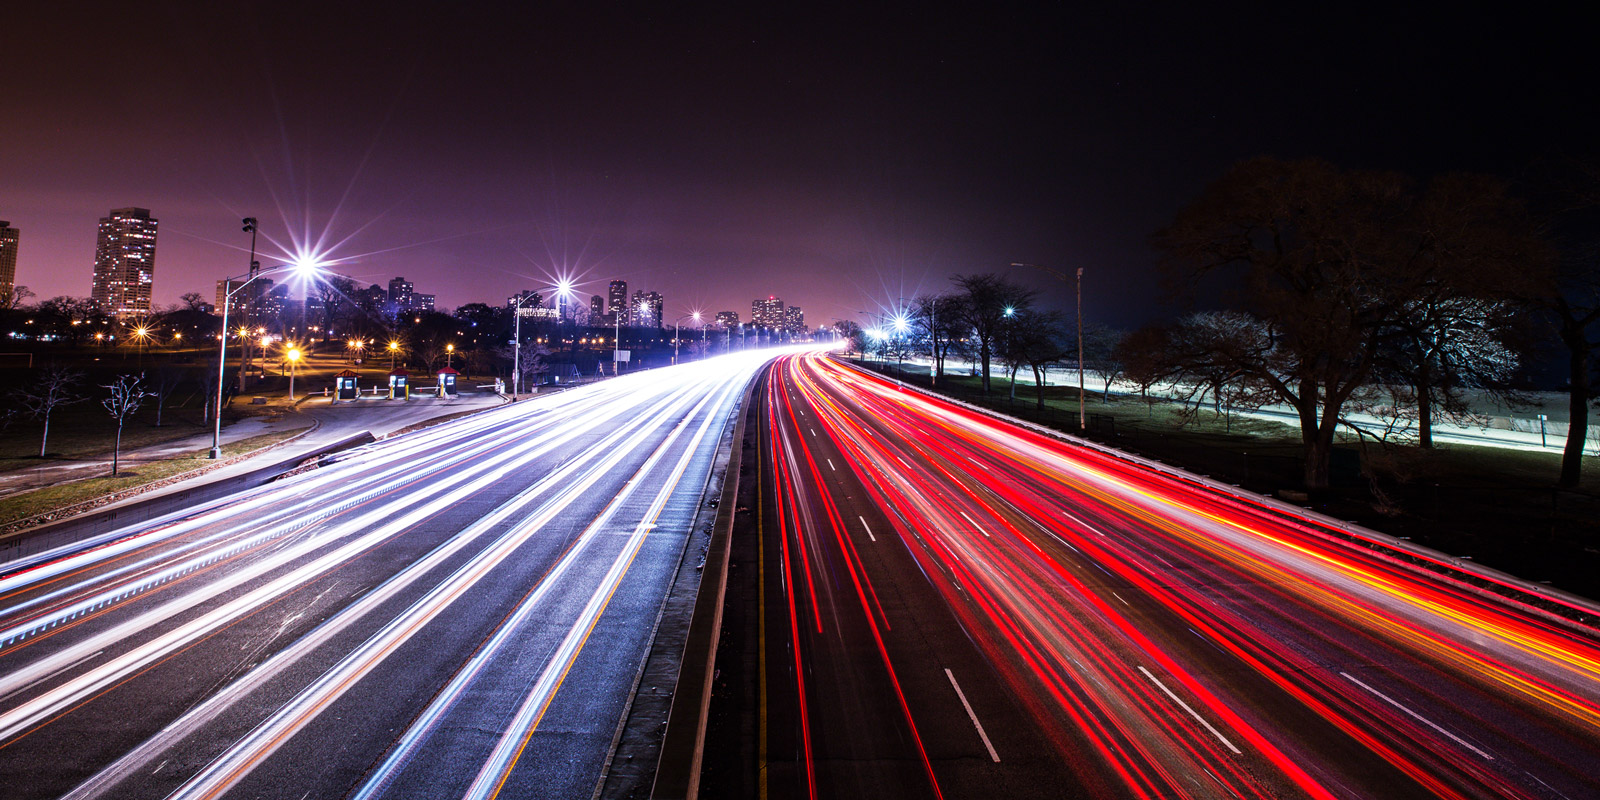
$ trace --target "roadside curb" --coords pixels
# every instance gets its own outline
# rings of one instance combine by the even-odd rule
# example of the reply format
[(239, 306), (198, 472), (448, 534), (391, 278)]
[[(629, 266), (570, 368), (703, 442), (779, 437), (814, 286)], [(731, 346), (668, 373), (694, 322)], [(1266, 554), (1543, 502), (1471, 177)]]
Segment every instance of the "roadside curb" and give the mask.
[[(1134, 454), (902, 382), (902, 388), (936, 399), (1144, 468), (1270, 514), (1301, 524), (1308, 531), (1348, 546), (1358, 546), (1418, 574), (1448, 578), (1461, 587), (1485, 597), (1507, 603), (1586, 636), (1600, 639), (1600, 603), (1548, 586), (1536, 584), (1516, 576), (1314, 511)], [(834, 361), (867, 376), (884, 377), (842, 359)]]

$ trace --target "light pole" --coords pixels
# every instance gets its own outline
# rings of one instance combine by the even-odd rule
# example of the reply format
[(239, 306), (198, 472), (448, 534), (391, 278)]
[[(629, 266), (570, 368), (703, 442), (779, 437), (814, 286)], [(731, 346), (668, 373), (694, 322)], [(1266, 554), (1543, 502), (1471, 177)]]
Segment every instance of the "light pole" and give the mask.
[[(208, 458), (216, 459), (221, 457), (220, 442), (221, 413), (225, 367), (228, 314), (232, 296), (261, 276), (287, 270), (306, 275), (317, 275), (321, 266), (315, 262), (305, 261), (288, 264), (283, 264), (260, 271), (253, 262), (251, 272), (237, 277), (246, 279), (237, 286), (231, 286), (235, 278), (225, 279), (224, 286), (227, 290), (223, 299), (223, 316), (219, 344), (218, 376), (215, 399), (213, 443)], [(245, 338), (242, 345), (243, 352), (247, 354), (251, 343)], [(246, 229), (254, 233), (254, 220), (250, 218)], [(243, 382), (243, 365), (241, 365), (241, 391)]]
[[(1081, 291), (1084, 268), (1079, 267), (1073, 280), (1075, 286), (1077, 313), (1078, 364), (1079, 390), (1079, 413), (1080, 431), (1086, 430), (1086, 419), (1084, 389), (1083, 328), (1082, 295)], [(1012, 267), (1030, 267), (1050, 273), (1065, 282), (1070, 280), (1066, 274), (1053, 268), (1042, 265), (1012, 262)]]
[(513, 366), (512, 399), (514, 403), (519, 398), (520, 384), (520, 324), (522, 304), (532, 296), (526, 289), (517, 294), (513, 307), (514, 317)]
[(701, 312), (697, 311), (681, 316), (675, 320), (674, 349), (674, 354), (673, 365), (679, 364), (679, 353), (681, 325), (681, 320), (692, 317), (698, 324), (701, 318)]
[(397, 340), (390, 340), (387, 345), (387, 349), (391, 356), (391, 373), (396, 369), (396, 360), (398, 353), (401, 348), (401, 343)]
[(903, 386), (903, 365), (905, 345), (905, 333), (909, 326), (906, 317), (902, 314), (894, 317), (892, 321), (895, 332), (899, 334), (900, 342), (897, 352), (897, 386)]
[(289, 364), (289, 391), (288, 393), (291, 406), (295, 401), (294, 384), (298, 363), (302, 357), (302, 353), (299, 348), (292, 345), (285, 350), (285, 357)]
[(447, 354), (447, 368), (451, 368), (452, 366), (453, 355), (455, 347), (453, 343), (448, 343), (446, 348)]

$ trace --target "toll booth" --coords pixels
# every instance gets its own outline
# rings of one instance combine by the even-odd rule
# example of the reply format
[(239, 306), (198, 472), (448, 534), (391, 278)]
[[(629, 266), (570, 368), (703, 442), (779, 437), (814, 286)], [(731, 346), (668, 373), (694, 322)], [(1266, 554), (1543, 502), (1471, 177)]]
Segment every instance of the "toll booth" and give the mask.
[(359, 396), (359, 390), (357, 384), (358, 374), (350, 370), (345, 370), (335, 375), (336, 382), (334, 400), (356, 400)]
[(389, 387), (388, 399), (409, 399), (409, 372), (403, 368), (398, 368), (388, 373)]
[(457, 396), (457, 378), (460, 373), (452, 368), (446, 367), (439, 370), (437, 374), (437, 386), (438, 396), (442, 398), (453, 398)]

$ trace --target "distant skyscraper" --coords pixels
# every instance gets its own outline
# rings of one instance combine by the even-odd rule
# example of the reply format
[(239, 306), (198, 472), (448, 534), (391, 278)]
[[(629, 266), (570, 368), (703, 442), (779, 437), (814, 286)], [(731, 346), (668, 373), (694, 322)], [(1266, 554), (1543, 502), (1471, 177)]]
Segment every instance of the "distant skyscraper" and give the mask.
[(796, 306), (789, 306), (785, 309), (783, 324), (783, 329), (792, 333), (803, 333), (805, 329), (804, 317), (802, 309)]
[(151, 217), (149, 209), (131, 208), (114, 209), (99, 223), (91, 297), (102, 312), (121, 319), (150, 313), (158, 221)]
[(435, 311), (436, 296), (433, 294), (412, 292), (412, 310), (421, 311)]
[(631, 308), (631, 315), (636, 326), (661, 328), (662, 324), (664, 301), (661, 294), (653, 291), (649, 292), (635, 291)]
[(782, 300), (774, 296), (770, 296), (765, 300), (758, 299), (752, 302), (752, 323), (758, 326), (773, 329), (781, 329), (784, 324), (785, 306)]
[(388, 302), (396, 311), (403, 312), (412, 310), (414, 301), (414, 285), (403, 277), (397, 276), (388, 283)]
[(589, 325), (595, 325), (602, 324), (601, 321), (605, 314), (605, 298), (599, 295), (592, 295), (590, 302), (590, 316)]
[(15, 288), (15, 281), (19, 233), (18, 229), (10, 227), (10, 222), (0, 220), (0, 308), (5, 308), (12, 305)]
[(735, 311), (721, 311), (716, 313), (715, 317), (715, 321), (718, 326), (725, 328), (733, 328), (738, 326), (739, 322), (739, 314)]
[(614, 280), (609, 283), (608, 294), (608, 309), (609, 313), (621, 315), (620, 317), (625, 324), (630, 317), (627, 306), (627, 283), (623, 280)]

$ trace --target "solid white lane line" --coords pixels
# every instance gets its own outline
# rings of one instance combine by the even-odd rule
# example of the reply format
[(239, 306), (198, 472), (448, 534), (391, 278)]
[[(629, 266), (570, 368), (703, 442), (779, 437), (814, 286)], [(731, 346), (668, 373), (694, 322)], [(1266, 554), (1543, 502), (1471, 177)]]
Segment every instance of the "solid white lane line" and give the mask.
[(1141, 665), (1137, 668), (1151, 681), (1191, 716), (1208, 730), (1237, 756), (1243, 753), (1236, 747), (1217, 729), (1197, 713), (1185, 702), (1169, 689), (1145, 668)]
[(867, 533), (871, 541), (876, 542), (876, 539), (869, 527), (863, 516), (857, 515)]
[(1375, 696), (1475, 753), (1486, 760), (1495, 760), (1492, 756), (1407, 707), (1351, 675), (1341, 671), (1339, 674)]
[(969, 516), (963, 511), (958, 511), (972, 526), (987, 537), (992, 538), (989, 533), (980, 526)]
[(976, 730), (983, 742), (993, 762), (1000, 763), (1000, 758), (990, 740), (950, 669), (946, 668), (944, 670)]

